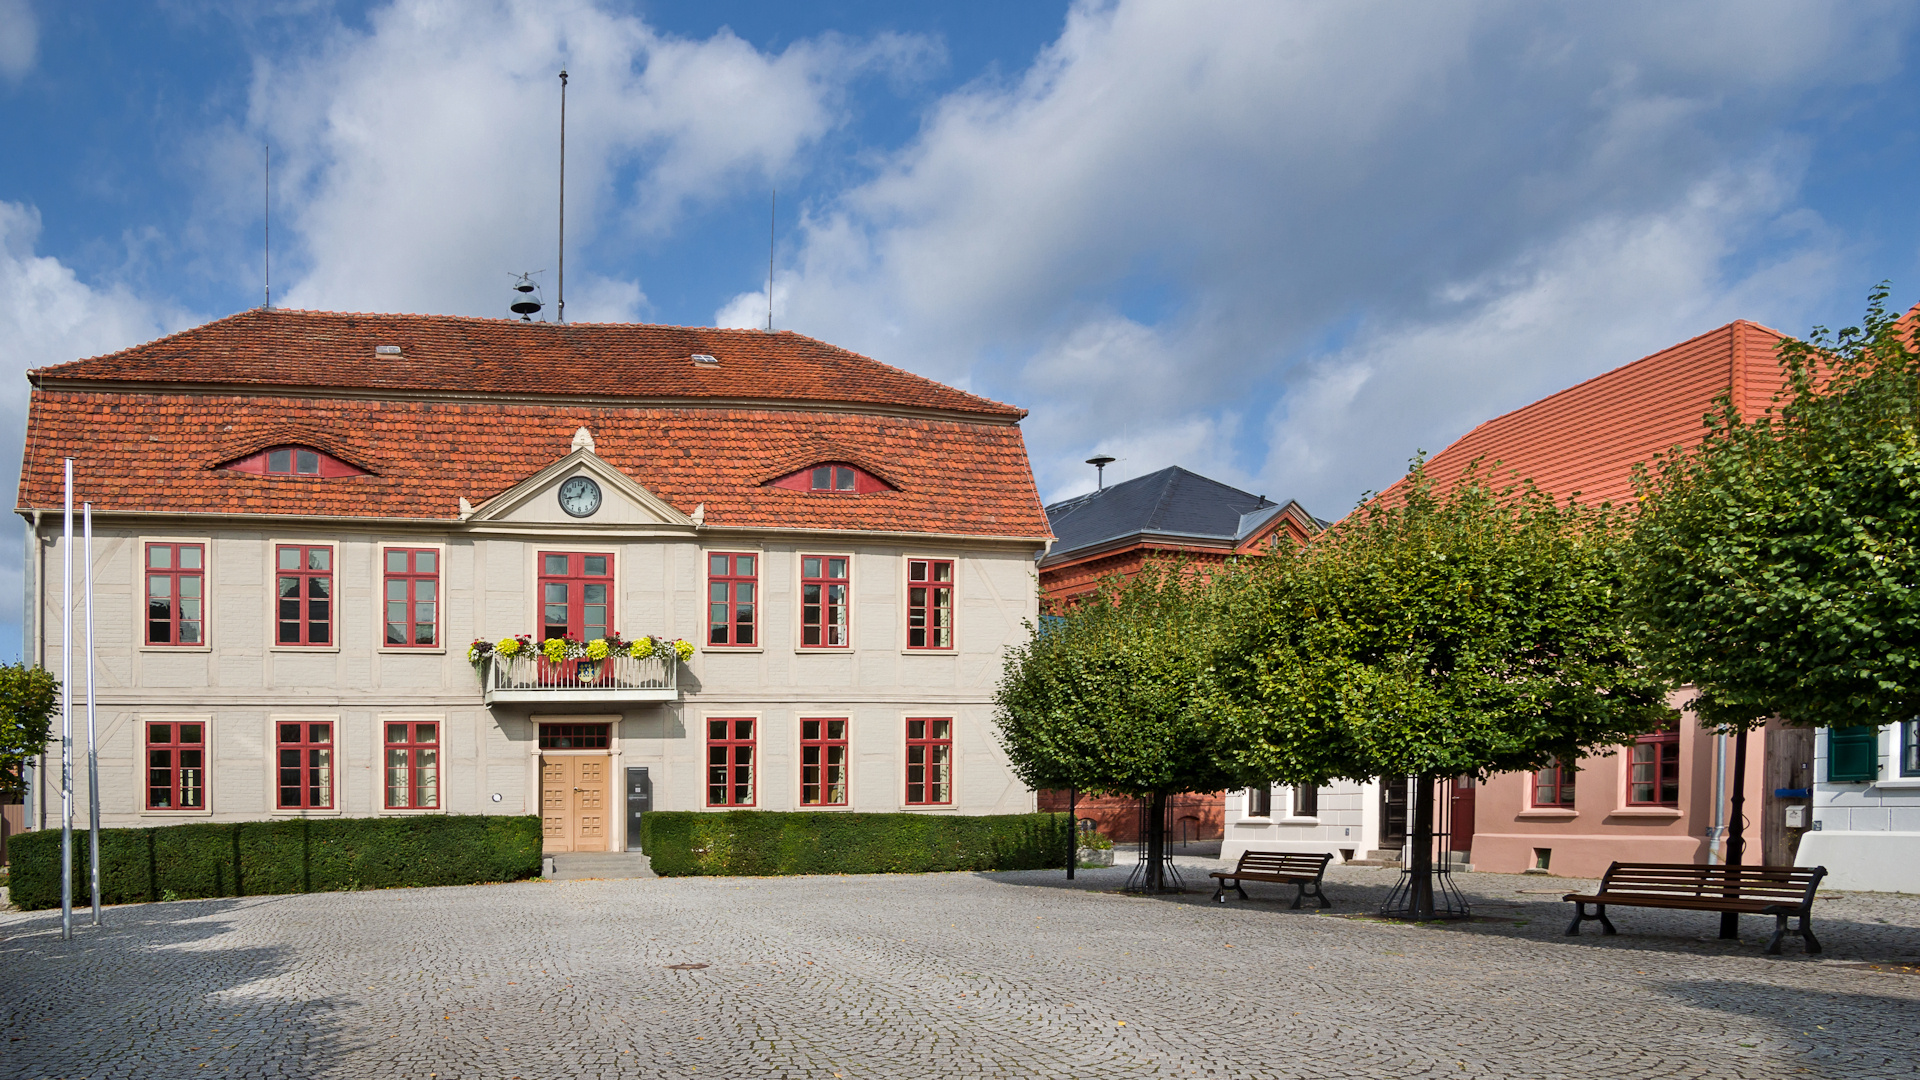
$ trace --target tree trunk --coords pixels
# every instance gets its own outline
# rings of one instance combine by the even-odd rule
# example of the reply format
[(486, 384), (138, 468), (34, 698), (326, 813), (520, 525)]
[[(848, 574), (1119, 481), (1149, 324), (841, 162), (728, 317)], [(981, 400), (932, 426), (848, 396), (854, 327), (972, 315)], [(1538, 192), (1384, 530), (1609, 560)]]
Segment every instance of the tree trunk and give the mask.
[(1434, 827), (1434, 776), (1423, 774), (1415, 779), (1410, 811), (1411, 823), (1409, 842), (1409, 919), (1416, 921), (1432, 920), (1436, 911), (1433, 889)]
[(1155, 792), (1151, 795), (1149, 804), (1147, 845), (1148, 865), (1144, 884), (1148, 893), (1159, 893), (1165, 888), (1164, 874), (1167, 792)]
[[(1731, 867), (1742, 866), (1745, 850), (1744, 825), (1744, 810), (1748, 733), (1743, 727), (1737, 732), (1734, 747), (1734, 762), (1726, 859), (1726, 864)], [(1739, 914), (1725, 911), (1722, 915), (1719, 938), (1737, 940), (1739, 936)]]

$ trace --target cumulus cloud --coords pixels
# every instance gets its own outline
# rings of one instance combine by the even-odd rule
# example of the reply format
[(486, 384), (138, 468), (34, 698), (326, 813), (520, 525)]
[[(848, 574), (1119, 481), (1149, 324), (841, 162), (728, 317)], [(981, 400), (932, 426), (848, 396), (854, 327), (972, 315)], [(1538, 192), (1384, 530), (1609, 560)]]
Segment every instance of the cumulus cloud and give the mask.
[(13, 83), (23, 79), (35, 66), (38, 47), (38, 24), (29, 0), (0, 0), (0, 77)]
[[(1122, 457), (1121, 476), (1178, 463), (1334, 514), (1394, 476), (1416, 446), (1436, 448), (1487, 415), (1739, 316), (1789, 324), (1850, 279), (1836, 242), (1796, 205), (1805, 147), (1783, 133), (1810, 91), (1886, 78), (1897, 69), (1908, 10), (1888, 5), (1845, 8), (1743, 2), (1542, 7), (1515, 3), (1322, 5), (1090, 0), (1075, 4), (1060, 36), (1017, 81), (968, 86), (931, 109), (920, 134), (869, 181), (807, 208), (801, 246), (783, 272), (782, 323), (1033, 409), (1026, 428), (1044, 492), (1063, 495), (1093, 482), (1081, 460), (1097, 449)], [(764, 292), (723, 304), (721, 319), (764, 307)]]

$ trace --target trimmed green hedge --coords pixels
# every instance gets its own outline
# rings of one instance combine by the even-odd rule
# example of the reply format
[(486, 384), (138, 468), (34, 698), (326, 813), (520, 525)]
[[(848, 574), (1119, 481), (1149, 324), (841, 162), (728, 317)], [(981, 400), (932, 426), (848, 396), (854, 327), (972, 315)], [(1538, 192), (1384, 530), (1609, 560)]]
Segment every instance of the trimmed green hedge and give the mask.
[[(149, 828), (106, 829), (101, 832), (101, 887), (104, 904), (155, 901), (170, 893), (179, 899), (480, 883), (536, 877), (541, 873), (541, 826), (538, 816), (435, 815), (403, 818), (339, 818), (184, 824)], [(59, 905), (59, 829), (33, 831), (10, 838), (10, 900), (24, 910)], [(76, 905), (90, 902), (87, 831), (74, 830), (74, 896)]]
[(651, 811), (643, 817), (642, 844), (654, 871), (661, 876), (743, 876), (1009, 870), (1064, 868), (1071, 828), (1066, 815), (1045, 813), (1015, 815), (963, 816), (933, 814), (733, 811), (718, 813)]

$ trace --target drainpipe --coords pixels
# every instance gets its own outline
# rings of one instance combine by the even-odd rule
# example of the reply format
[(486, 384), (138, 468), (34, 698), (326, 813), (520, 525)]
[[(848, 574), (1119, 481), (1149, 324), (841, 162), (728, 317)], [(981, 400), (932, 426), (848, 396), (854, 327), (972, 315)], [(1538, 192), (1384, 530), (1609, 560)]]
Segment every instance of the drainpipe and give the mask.
[(1706, 861), (1711, 865), (1721, 864), (1720, 845), (1726, 834), (1726, 740), (1724, 732), (1716, 732), (1714, 738), (1715, 767), (1713, 797), (1713, 823), (1708, 831), (1709, 847)]
[[(41, 640), (43, 630), (39, 595), (43, 553), (40, 537), (41, 511), (36, 509), (32, 513), (23, 569), (23, 592), (22, 659), (24, 664), (31, 667), (41, 666)], [(36, 764), (29, 764), (30, 789), (23, 797), (24, 828), (35, 829), (43, 827), (45, 816), (45, 787), (44, 783), (45, 757), (44, 747)]]

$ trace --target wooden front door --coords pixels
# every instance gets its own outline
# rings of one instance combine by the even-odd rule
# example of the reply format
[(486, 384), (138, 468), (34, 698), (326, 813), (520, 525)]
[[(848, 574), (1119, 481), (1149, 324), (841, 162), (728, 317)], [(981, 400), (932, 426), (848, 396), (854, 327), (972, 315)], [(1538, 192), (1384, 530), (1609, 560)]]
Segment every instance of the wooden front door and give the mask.
[(1466, 853), (1471, 851), (1473, 838), (1476, 827), (1475, 812), (1477, 785), (1474, 777), (1467, 775), (1454, 778), (1451, 784), (1450, 825), (1451, 838), (1449, 851)]
[(607, 851), (608, 833), (608, 790), (609, 758), (604, 755), (583, 756), (570, 755), (542, 757), (542, 796), (543, 852)]

